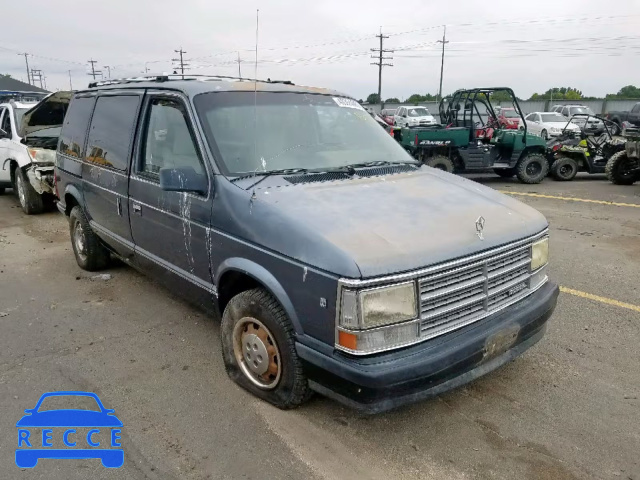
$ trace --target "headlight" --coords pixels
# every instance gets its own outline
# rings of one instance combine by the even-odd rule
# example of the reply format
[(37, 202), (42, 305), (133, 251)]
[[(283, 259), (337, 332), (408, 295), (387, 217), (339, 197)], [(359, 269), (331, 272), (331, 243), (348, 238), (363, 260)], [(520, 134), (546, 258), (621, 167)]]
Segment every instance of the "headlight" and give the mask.
[(40, 163), (55, 163), (56, 154), (55, 150), (44, 149), (38, 148), (29, 148), (27, 150), (30, 157), (33, 162)]
[(400, 284), (357, 291), (348, 289), (343, 290), (341, 300), (338, 324), (337, 347), (350, 352), (362, 354), (389, 349), (406, 344), (415, 342), (419, 337), (417, 298), (415, 281)]
[(535, 271), (548, 263), (548, 256), (549, 252), (548, 237), (538, 241), (533, 244), (532, 248), (531, 271)]

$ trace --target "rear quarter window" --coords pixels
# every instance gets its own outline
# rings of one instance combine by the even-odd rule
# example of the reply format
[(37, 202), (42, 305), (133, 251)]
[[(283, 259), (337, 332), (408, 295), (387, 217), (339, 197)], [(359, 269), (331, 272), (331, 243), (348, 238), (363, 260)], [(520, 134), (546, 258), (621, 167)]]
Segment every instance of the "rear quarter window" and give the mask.
[(95, 97), (83, 97), (79, 98), (74, 98), (70, 104), (68, 111), (66, 115), (60, 137), (58, 148), (58, 152), (77, 158), (82, 158), (85, 141), (88, 128), (95, 102)]
[(99, 97), (92, 117), (86, 153), (86, 160), (93, 163), (123, 171), (127, 170), (140, 101), (140, 95), (109, 95)]

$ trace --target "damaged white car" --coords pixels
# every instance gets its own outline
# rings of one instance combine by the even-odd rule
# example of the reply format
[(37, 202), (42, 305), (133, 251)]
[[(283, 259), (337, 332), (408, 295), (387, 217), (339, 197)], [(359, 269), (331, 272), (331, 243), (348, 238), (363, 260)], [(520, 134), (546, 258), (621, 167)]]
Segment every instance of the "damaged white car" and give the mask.
[(72, 93), (67, 91), (52, 93), (37, 104), (11, 102), (0, 105), (0, 194), (4, 193), (6, 188), (12, 188), (26, 214), (36, 214), (42, 212), (48, 203), (53, 203), (55, 196), (54, 173), (55, 151), (64, 118)]

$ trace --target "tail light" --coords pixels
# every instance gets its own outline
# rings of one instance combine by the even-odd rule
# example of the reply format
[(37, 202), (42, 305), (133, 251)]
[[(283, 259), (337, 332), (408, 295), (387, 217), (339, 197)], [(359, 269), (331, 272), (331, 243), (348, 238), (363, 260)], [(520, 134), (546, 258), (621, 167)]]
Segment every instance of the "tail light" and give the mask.
[(553, 152), (557, 152), (561, 147), (561, 145), (559, 144), (557, 144), (552, 147)]
[(416, 133), (415, 137), (415, 141), (414, 146), (416, 146), (417, 148), (418, 144), (418, 134)]

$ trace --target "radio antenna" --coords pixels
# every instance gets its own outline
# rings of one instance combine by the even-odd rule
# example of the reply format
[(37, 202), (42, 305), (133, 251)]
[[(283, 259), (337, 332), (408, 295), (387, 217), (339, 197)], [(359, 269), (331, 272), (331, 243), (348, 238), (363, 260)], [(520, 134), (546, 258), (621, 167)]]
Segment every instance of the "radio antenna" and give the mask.
[[(255, 53), (254, 76), (254, 158), (258, 161), (257, 154), (257, 138), (258, 134), (257, 125), (257, 87), (258, 55), (259, 29), (259, 8), (256, 11), (256, 23), (255, 46)], [(266, 172), (266, 165), (264, 161), (261, 161), (262, 167)]]

